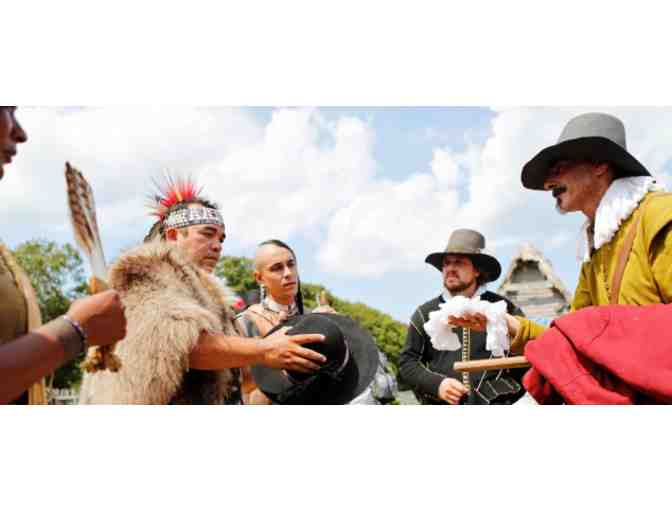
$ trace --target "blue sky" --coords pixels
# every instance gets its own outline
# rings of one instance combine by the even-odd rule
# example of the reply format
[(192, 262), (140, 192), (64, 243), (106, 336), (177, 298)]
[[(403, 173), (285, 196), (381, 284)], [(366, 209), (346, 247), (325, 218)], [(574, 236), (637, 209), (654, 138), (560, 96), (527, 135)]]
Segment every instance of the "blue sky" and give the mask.
[[(415, 307), (440, 292), (440, 274), (424, 263), (425, 254), (443, 249), (452, 229), (466, 227), (481, 230), (505, 270), (523, 242), (531, 242), (543, 251), (569, 289), (573, 292), (579, 267), (575, 254), (581, 215), (558, 216), (548, 194), (523, 190), (520, 184), (520, 167), (536, 152), (556, 140), (565, 122), (575, 114), (602, 108), (577, 107), (519, 108), (422, 107), (204, 108), (146, 106), (91, 108), (20, 108), (18, 114), (31, 137), (0, 183), (0, 233), (9, 246), (37, 237), (72, 243), (65, 202), (62, 168), (67, 159), (81, 169), (94, 186), (104, 242), (109, 259), (140, 241), (151, 222), (144, 205), (153, 178), (166, 170), (193, 174), (206, 186), (207, 194), (221, 205), (227, 227), (225, 254), (251, 256), (257, 242), (272, 237), (284, 239), (296, 249), (302, 279), (323, 284), (338, 296), (353, 301), (362, 301), (406, 322)], [(607, 108), (625, 121), (630, 150), (663, 181), (667, 183), (672, 157), (669, 141), (672, 127), (672, 111), (668, 108)]]

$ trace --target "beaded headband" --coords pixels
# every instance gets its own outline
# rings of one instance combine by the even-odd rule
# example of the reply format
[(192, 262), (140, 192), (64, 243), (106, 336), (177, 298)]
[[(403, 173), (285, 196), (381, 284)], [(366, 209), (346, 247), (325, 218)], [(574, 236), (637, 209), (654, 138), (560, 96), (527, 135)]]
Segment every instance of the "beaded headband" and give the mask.
[(171, 228), (182, 228), (195, 225), (208, 224), (216, 225), (224, 227), (223, 219), (219, 211), (215, 209), (204, 207), (190, 207), (171, 212), (164, 221), (164, 226), (166, 229)]
[(201, 189), (198, 189), (193, 179), (189, 177), (174, 177), (166, 175), (164, 182), (155, 182), (157, 192), (151, 197), (150, 208), (153, 216), (157, 217), (162, 224), (164, 229), (175, 228), (183, 228), (195, 225), (209, 224), (224, 227), (223, 219), (219, 211), (202, 203)]

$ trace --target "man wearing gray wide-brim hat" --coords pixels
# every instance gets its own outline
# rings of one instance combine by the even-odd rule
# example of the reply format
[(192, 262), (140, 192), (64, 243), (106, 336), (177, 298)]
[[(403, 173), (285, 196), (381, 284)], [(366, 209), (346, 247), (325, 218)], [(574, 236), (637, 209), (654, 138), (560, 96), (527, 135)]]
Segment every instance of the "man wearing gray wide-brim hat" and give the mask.
[(429, 254), (424, 261), (442, 273), (443, 291), (440, 295), (418, 307), (411, 318), (405, 345), (401, 353), (399, 363), (400, 375), (404, 382), (411, 386), (419, 400), (424, 404), (464, 403), (468, 404), (513, 403), (522, 395), (520, 382), (522, 372), (476, 372), (463, 376), (454, 371), (453, 366), (456, 361), (491, 358), (491, 353), (486, 348), (486, 336), (484, 332), (473, 332), (466, 328), (457, 328), (457, 333), (462, 339), (462, 346), (469, 346), (458, 351), (439, 351), (434, 348), (424, 326), (428, 319), (429, 313), (439, 309), (440, 304), (457, 295), (468, 297), (479, 296), (481, 300), (491, 302), (506, 301), (508, 313), (522, 315), (521, 311), (505, 298), (483, 288), (487, 283), (497, 280), (501, 273), (501, 267), (497, 259), (485, 252), (485, 239), (481, 233), (467, 229), (459, 229), (452, 233), (445, 250)]
[[(587, 217), (583, 229), (583, 249), (581, 273), (572, 304), (572, 311), (591, 306), (614, 304), (644, 305), (672, 302), (672, 194), (664, 193), (644, 165), (627, 150), (625, 126), (617, 117), (603, 113), (587, 113), (571, 119), (563, 130), (557, 143), (542, 150), (522, 168), (522, 185), (528, 189), (548, 191), (555, 201), (557, 209), (562, 213), (581, 212)], [(508, 317), (509, 329), (513, 337), (512, 350), (521, 353), (526, 342), (538, 336), (544, 331), (543, 327), (523, 318)]]

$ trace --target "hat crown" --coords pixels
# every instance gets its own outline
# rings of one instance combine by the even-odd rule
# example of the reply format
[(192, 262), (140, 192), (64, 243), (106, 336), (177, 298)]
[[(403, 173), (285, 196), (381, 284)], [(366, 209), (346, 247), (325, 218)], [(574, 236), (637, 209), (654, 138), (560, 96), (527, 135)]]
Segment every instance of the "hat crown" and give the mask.
[(446, 253), (453, 252), (479, 253), (485, 249), (485, 239), (483, 235), (475, 230), (465, 229), (458, 229), (453, 232), (450, 237), (445, 251)]
[[(316, 342), (303, 345), (305, 347), (323, 355), (327, 360), (323, 367), (340, 367), (346, 359), (348, 350), (345, 338), (341, 329), (337, 324), (328, 320), (322, 315), (313, 314), (309, 314), (301, 317), (300, 321), (288, 331), (288, 335), (309, 334), (322, 334), (326, 339), (322, 342)], [(312, 374), (307, 374), (288, 370), (288, 374), (296, 381), (302, 381), (308, 378)]]
[(558, 143), (580, 138), (595, 137), (605, 138), (615, 143), (626, 150), (626, 144), (625, 127), (621, 120), (614, 116), (602, 113), (587, 113), (572, 118), (567, 124), (563, 130), (558, 140)]

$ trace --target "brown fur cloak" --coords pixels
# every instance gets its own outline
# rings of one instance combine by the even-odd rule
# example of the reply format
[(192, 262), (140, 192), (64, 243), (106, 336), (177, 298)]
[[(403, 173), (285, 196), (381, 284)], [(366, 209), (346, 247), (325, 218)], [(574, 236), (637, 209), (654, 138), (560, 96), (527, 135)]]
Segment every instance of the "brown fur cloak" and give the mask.
[(189, 370), (189, 355), (203, 330), (238, 335), (232, 323), (233, 315), (226, 301), (227, 289), (212, 276), (188, 262), (177, 248), (164, 242), (154, 241), (124, 253), (110, 269), (109, 284), (120, 293), (127, 320), (127, 337), (116, 346), (116, 353), (122, 361), (122, 368), (116, 374), (106, 371), (85, 375), (80, 394), (80, 404), (222, 404), (230, 396), (236, 378), (231, 370), (215, 371)]

